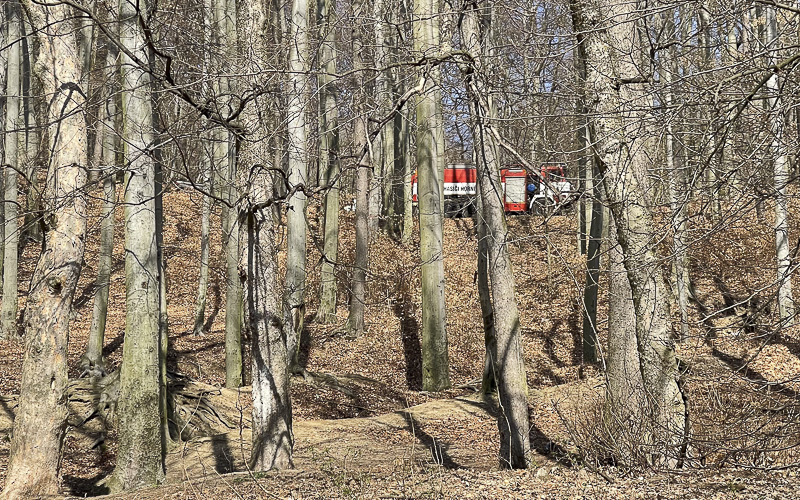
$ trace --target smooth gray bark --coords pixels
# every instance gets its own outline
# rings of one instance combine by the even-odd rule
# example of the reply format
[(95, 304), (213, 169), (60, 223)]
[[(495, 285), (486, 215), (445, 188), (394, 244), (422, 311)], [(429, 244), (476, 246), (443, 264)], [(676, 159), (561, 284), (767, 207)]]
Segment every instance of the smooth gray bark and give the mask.
[[(781, 327), (792, 326), (795, 321), (795, 306), (792, 295), (791, 278), (792, 257), (789, 241), (789, 214), (786, 187), (790, 180), (790, 176), (785, 133), (786, 111), (783, 107), (778, 73), (773, 73), (767, 82), (767, 93), (770, 117), (769, 122), (772, 141), (770, 148), (772, 156), (775, 199), (775, 220), (774, 224), (777, 270), (779, 318), (781, 322)], [(776, 52), (779, 46), (776, 11), (774, 7), (765, 6), (766, 28), (765, 32), (770, 64), (775, 65), (779, 61)]]
[[(289, 388), (289, 363), (287, 327), (282, 320), (282, 310), (278, 280), (276, 229), (269, 203), (273, 194), (273, 174), (264, 168), (262, 161), (266, 156), (265, 141), (252, 139), (263, 137), (266, 132), (262, 118), (268, 114), (259, 98), (247, 104), (242, 115), (242, 121), (250, 134), (241, 141), (239, 160), (242, 172), (247, 172), (248, 195), (239, 208), (244, 217), (247, 230), (245, 287), (247, 320), (252, 340), (252, 350), (253, 442), (250, 466), (254, 471), (264, 471), (291, 467), (293, 442), (291, 403)], [(267, 17), (263, 3), (259, 0), (244, 0), (239, 3), (238, 33), (241, 40), (245, 40), (248, 34), (265, 25)], [(245, 73), (255, 75), (263, 64), (264, 50), (263, 37), (257, 37), (252, 43), (240, 43), (240, 55), (245, 65)]]
[(680, 374), (672, 340), (666, 289), (658, 257), (655, 252), (655, 229), (648, 201), (647, 166), (647, 132), (639, 103), (643, 102), (646, 95), (640, 79), (638, 34), (635, 24), (640, 17), (633, 4), (624, 3), (602, 4), (597, 0), (575, 0), (572, 4), (574, 24), (586, 46), (587, 78), (587, 98), (593, 116), (594, 148), (601, 165), (605, 190), (617, 227), (617, 237), (625, 255), (625, 264), (632, 291), (636, 314), (637, 343), (642, 377), (648, 392), (648, 416), (652, 418), (652, 433), (645, 438), (659, 449), (662, 460), (670, 464), (676, 463), (683, 449), (687, 422), (685, 402), (678, 382)]
[[(422, 372), (423, 389), (427, 391), (440, 391), (450, 388), (448, 346), (446, 326), (445, 285), (443, 258), (443, 223), (442, 204), (443, 190), (439, 167), (444, 152), (439, 150), (437, 127), (443, 125), (438, 118), (437, 95), (430, 75), (426, 69), (426, 85), (423, 94), (418, 97), (416, 109), (417, 135), (418, 196), (420, 236), (422, 299)], [(438, 37), (438, 3), (433, 0), (419, 0), (414, 2), (414, 19), (413, 26), (414, 52), (420, 56), (435, 55), (439, 48), (436, 44)]]
[(643, 426), (644, 409), (647, 403), (647, 396), (644, 386), (637, 347), (636, 322), (635, 309), (630, 284), (625, 267), (622, 249), (616, 240), (616, 226), (611, 216), (609, 223), (609, 247), (608, 254), (610, 271), (608, 297), (608, 341), (606, 357), (606, 403), (604, 407), (604, 415), (606, 428), (612, 437), (618, 462), (630, 466), (645, 464), (637, 462), (646, 456), (646, 441), (641, 438), (648, 434), (650, 430)]
[[(288, 108), (287, 112), (288, 128), (288, 155), (289, 159), (288, 178), (291, 187), (303, 187), (308, 185), (308, 140), (307, 106), (309, 87), (310, 56), (309, 51), (309, 9), (308, 0), (292, 0), (289, 41), (291, 39), (288, 64)], [(307, 240), (306, 215), (307, 195), (302, 189), (298, 189), (287, 199), (287, 248), (286, 277), (284, 293), (284, 322), (287, 328), (289, 358), (293, 368), (297, 366), (301, 336), (303, 331), (305, 315), (305, 294), (307, 253), (306, 248)]]
[(322, 323), (331, 323), (336, 321), (337, 300), (337, 288), (336, 265), (338, 254), (340, 172), (339, 151), (339, 130), (337, 100), (334, 76), (336, 72), (336, 45), (333, 27), (336, 23), (334, 0), (317, 0), (321, 42), (320, 55), (321, 61), (320, 65), (321, 73), (318, 78), (320, 89), (320, 111), (319, 115), (320, 125), (320, 151), (322, 166), (320, 184), (329, 186), (324, 195), (323, 259), (320, 274), (320, 304), (316, 319)]
[[(3, 279), (3, 298), (0, 313), (0, 338), (7, 338), (17, 335), (18, 283), (17, 277), (19, 236), (18, 225), (18, 170), (21, 166), (19, 159), (20, 130), (23, 126), (20, 112), (21, 96), (21, 42), (16, 42), (8, 48), (6, 88), (7, 88), (6, 107), (5, 151), (5, 162), (9, 167), (4, 168), (4, 197), (5, 203)], [(19, 40), (21, 35), (21, 8), (19, 2), (8, 2), (8, 34), (6, 38), (10, 41)]]
[(514, 468), (527, 468), (530, 450), (530, 424), (528, 414), (528, 392), (521, 340), (519, 313), (516, 300), (514, 279), (508, 245), (509, 234), (506, 224), (500, 175), (500, 159), (491, 129), (494, 112), (490, 99), (491, 89), (486, 80), (489, 68), (485, 62), (492, 14), (492, 2), (472, 0), (464, 3), (460, 29), (462, 43), (469, 54), (471, 64), (465, 68), (465, 77), (470, 103), (473, 133), (477, 155), (478, 179), (482, 223), (485, 239), (478, 247), (486, 250), (486, 268), (491, 284), (492, 321), (495, 335), (495, 346), (490, 348), (500, 407), (498, 422), (500, 433), (500, 466)]

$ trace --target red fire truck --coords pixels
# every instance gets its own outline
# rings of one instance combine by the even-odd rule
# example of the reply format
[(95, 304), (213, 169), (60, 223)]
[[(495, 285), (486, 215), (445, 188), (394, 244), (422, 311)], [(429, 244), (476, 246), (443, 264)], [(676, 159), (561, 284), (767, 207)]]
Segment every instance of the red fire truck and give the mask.
[[(547, 164), (542, 166), (539, 175), (529, 173), (519, 165), (509, 165), (500, 171), (504, 197), (503, 201), (506, 213), (525, 213), (543, 206), (565, 207), (575, 196), (571, 185), (565, 178), (563, 164)], [(451, 164), (446, 166), (444, 173), (444, 213), (446, 217), (472, 216), (476, 211), (477, 180), (477, 171), (474, 165), (464, 164)], [(417, 173), (411, 179), (412, 185), (413, 201), (417, 203)]]

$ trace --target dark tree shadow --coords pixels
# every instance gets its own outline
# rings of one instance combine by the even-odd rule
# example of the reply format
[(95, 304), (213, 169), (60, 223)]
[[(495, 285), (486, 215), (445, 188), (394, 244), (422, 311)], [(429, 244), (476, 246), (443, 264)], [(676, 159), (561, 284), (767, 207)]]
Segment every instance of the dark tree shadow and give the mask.
[(215, 461), (215, 469), (217, 473), (224, 474), (234, 472), (236, 469), (234, 463), (234, 458), (227, 435), (216, 435), (212, 439), (212, 450)]
[(422, 389), (422, 363), (421, 344), (419, 336), (419, 325), (416, 319), (416, 312), (413, 304), (408, 294), (403, 291), (401, 297), (394, 300), (394, 312), (400, 321), (400, 332), (406, 367), (406, 379), (409, 390), (418, 391)]
[(419, 423), (410, 412), (405, 411), (401, 413), (407, 425), (407, 430), (422, 444), (431, 451), (432, 459), (439, 465), (447, 469), (458, 469), (463, 467), (452, 459), (448, 452), (450, 445), (440, 440), (437, 440), (425, 432)]
[(712, 351), (712, 355), (721, 361), (733, 371), (739, 374), (750, 382), (761, 384), (765, 386), (769, 386), (771, 392), (776, 392), (798, 400), (798, 393), (793, 389), (781, 383), (771, 382), (762, 375), (758, 371), (754, 370), (748, 366), (748, 361), (738, 357), (730, 355), (715, 348)]
[(302, 370), (306, 370), (310, 356), (310, 352), (312, 341), (310, 331), (308, 328), (308, 324), (314, 319), (315, 314), (311, 313), (312, 314), (307, 314), (304, 320), (303, 327), (300, 333), (298, 341), (298, 365)]
[(111, 474), (114, 468), (110, 467), (106, 470), (92, 477), (78, 477), (67, 474), (63, 476), (63, 485), (69, 494), (78, 497), (88, 497), (105, 495), (110, 493), (109, 489), (105, 486), (103, 486), (97, 484)]
[(104, 358), (108, 357), (111, 353), (115, 352), (124, 342), (124, 330), (120, 330), (114, 339), (103, 347), (102, 354)]
[[(73, 309), (79, 309), (83, 307), (93, 299), (98, 287), (95, 279), (94, 281), (84, 287), (80, 294), (73, 300)], [(115, 274), (120, 272), (124, 266), (124, 259), (118, 258), (113, 258), (112, 263), (112, 267), (109, 275), (109, 279)], [(108, 286), (110, 286), (109, 282)]]
[(221, 295), (218, 281), (214, 280), (209, 288), (212, 293), (213, 298), (211, 310), (207, 317), (203, 327), (203, 332), (210, 332), (213, 326), (213, 324), (221, 309)]

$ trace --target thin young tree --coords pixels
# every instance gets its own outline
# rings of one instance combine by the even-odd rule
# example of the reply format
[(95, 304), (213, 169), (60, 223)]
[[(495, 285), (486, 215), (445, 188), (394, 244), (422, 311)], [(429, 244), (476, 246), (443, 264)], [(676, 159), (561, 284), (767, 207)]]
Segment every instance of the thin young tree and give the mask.
[(369, 226), (370, 200), (371, 156), (368, 144), (366, 111), (367, 95), (365, 87), (365, 73), (366, 69), (364, 35), (364, 18), (366, 6), (365, 0), (356, 0), (353, 4), (353, 16), (354, 22), (352, 39), (353, 53), (353, 66), (358, 78), (357, 92), (354, 98), (356, 115), (354, 123), (355, 155), (358, 160), (355, 185), (356, 195), (356, 250), (352, 277), (350, 309), (345, 331), (348, 336), (354, 339), (363, 335), (365, 327), (366, 291), (366, 280), (368, 261), (370, 230)]
[[(116, 172), (115, 168), (118, 134), (115, 126), (117, 113), (116, 106), (116, 93), (118, 89), (119, 72), (117, 66), (119, 52), (114, 42), (104, 37), (106, 44), (106, 79), (100, 113), (102, 117), (99, 126), (98, 133), (101, 139), (98, 143), (100, 148), (103, 201), (98, 268), (94, 298), (92, 320), (86, 352), (81, 359), (81, 370), (91, 376), (105, 376), (105, 368), (102, 353), (105, 335), (111, 275), (113, 261), (114, 235), (116, 201)], [(116, 18), (116, 9), (111, 9), (110, 18)]]
[(7, 39), (10, 45), (7, 50), (6, 91), (7, 95), (6, 102), (5, 155), (4, 180), (4, 217), (3, 301), (0, 310), (0, 338), (7, 338), (17, 335), (18, 253), (19, 240), (18, 207), (18, 173), (21, 167), (19, 149), (23, 122), (21, 118), (21, 62), (22, 58), (21, 27), (22, 19), (21, 6), (18, 1), (12, 1), (3, 6), (7, 9)]
[(80, 61), (77, 57), (77, 40), (69, 22), (71, 13), (64, 3), (46, 6), (26, 0), (26, 11), (37, 33), (40, 49), (36, 68), (45, 90), (50, 97), (48, 111), (49, 134), (53, 143), (48, 175), (46, 246), (39, 258), (28, 298), (25, 329), (25, 354), (22, 371), (19, 404), (17, 408), (4, 491), (0, 497), (4, 499), (42, 497), (59, 494), (61, 453), (66, 429), (67, 409), (67, 349), (71, 309), (82, 266), (87, 222), (85, 193), (87, 157), (87, 137), (84, 110), (84, 93), (80, 86)]
[(334, 0), (318, 0), (317, 21), (320, 33), (320, 74), (318, 78), (320, 111), (319, 116), (321, 168), (320, 184), (327, 187), (324, 196), (323, 254), (320, 275), (320, 303), (316, 318), (320, 323), (330, 323), (336, 321), (337, 299), (337, 288), (336, 265), (338, 254), (340, 171), (339, 152), (339, 131), (337, 97), (335, 82), (337, 52), (334, 26), (336, 25), (335, 4)]

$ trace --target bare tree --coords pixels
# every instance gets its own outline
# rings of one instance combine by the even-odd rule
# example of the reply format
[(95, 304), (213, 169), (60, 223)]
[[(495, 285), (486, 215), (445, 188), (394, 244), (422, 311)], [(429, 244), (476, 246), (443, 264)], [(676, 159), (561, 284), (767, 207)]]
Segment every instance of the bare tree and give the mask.
[(71, 308), (82, 266), (87, 222), (86, 200), (82, 190), (86, 184), (87, 144), (86, 122), (83, 113), (84, 93), (80, 86), (80, 61), (77, 57), (77, 39), (67, 23), (71, 15), (65, 4), (46, 6), (26, 1), (26, 10), (36, 30), (40, 47), (37, 69), (46, 91), (51, 97), (48, 108), (48, 120), (53, 149), (48, 176), (48, 224), (46, 234), (46, 249), (40, 256), (33, 278), (27, 305), (25, 336), (25, 357), (23, 363), (20, 397), (15, 419), (8, 471), (2, 498), (7, 499), (55, 495), (59, 493), (61, 453), (67, 418), (67, 345)]

